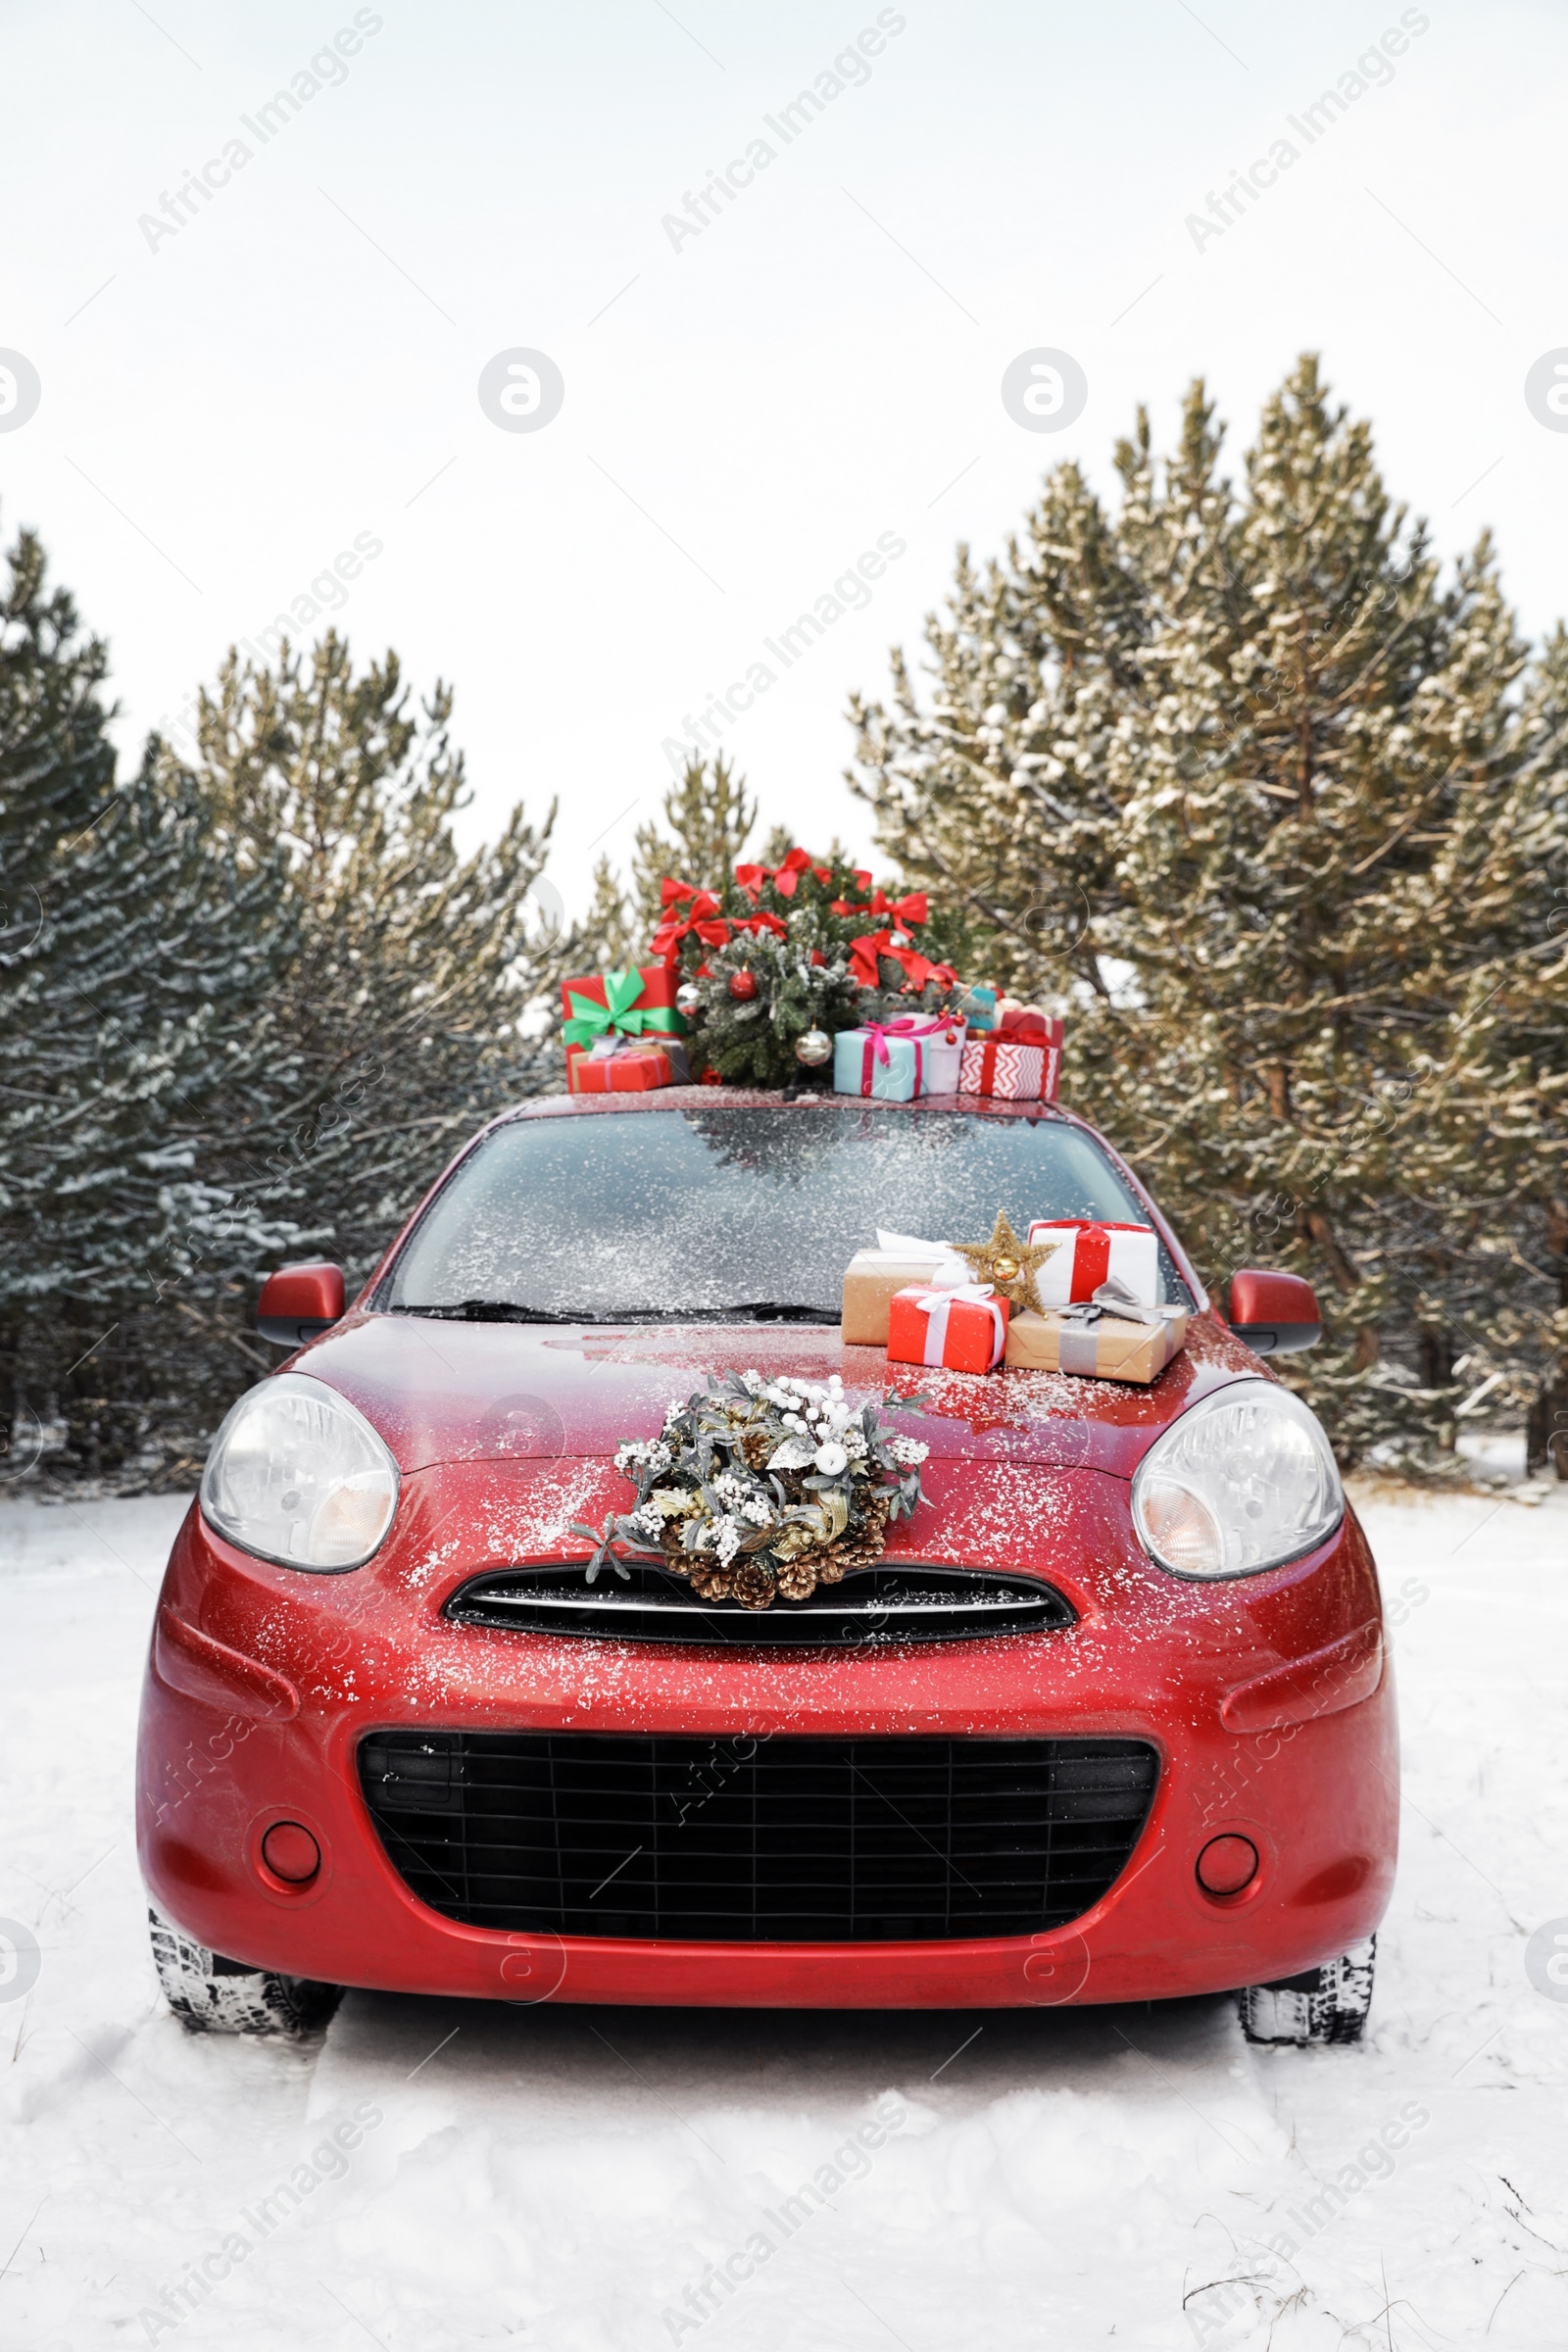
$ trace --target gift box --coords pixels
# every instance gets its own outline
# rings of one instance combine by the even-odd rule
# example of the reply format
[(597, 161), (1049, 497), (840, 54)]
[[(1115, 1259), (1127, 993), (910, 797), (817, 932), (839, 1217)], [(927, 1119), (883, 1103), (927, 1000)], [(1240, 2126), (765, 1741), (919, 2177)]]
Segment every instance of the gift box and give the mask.
[(964, 989), (960, 1002), (961, 1009), (968, 1028), (972, 1032), (990, 1032), (996, 1025), (999, 991), (991, 987), (975, 985)]
[(955, 1095), (960, 1091), (962, 1057), (965, 1042), (965, 1022), (955, 1016), (934, 1020), (931, 1034), (922, 1041), (924, 1049), (921, 1093), (928, 1095)]
[(907, 1288), (958, 1288), (971, 1283), (970, 1268), (942, 1245), (878, 1230), (878, 1248), (858, 1250), (843, 1278), (842, 1336), (845, 1344), (888, 1346), (890, 1303), (897, 1293)]
[(579, 1050), (567, 1059), (568, 1091), (577, 1094), (646, 1091), (675, 1083), (671, 1052), (663, 1047), (625, 1042), (607, 1052)]
[(1008, 1328), (1009, 1302), (994, 1295), (989, 1286), (971, 1285), (947, 1288), (912, 1286), (895, 1294), (889, 1305), (887, 1359), (980, 1374), (991, 1372), (1003, 1355)]
[(910, 1101), (921, 1092), (925, 1068), (925, 1038), (874, 1022), (837, 1033), (834, 1042), (834, 1092), (880, 1100)]
[(1054, 1100), (1054, 1088), (1048, 1099), (1046, 1089), (1054, 1078), (1048, 1049), (1040, 1046), (1012, 1043), (990, 1036), (966, 1041), (962, 1051), (958, 1091), (972, 1095), (1013, 1100)]
[(996, 1026), (980, 1038), (965, 1042), (960, 1082), (961, 1092), (1004, 1099), (1055, 1102), (1063, 1038), (1063, 1021), (1001, 999)]
[(1136, 1320), (1115, 1310), (1117, 1305), (1090, 1301), (1044, 1315), (1025, 1310), (1009, 1319), (1005, 1343), (1005, 1362), (1009, 1368), (1046, 1370), (1141, 1385), (1151, 1385), (1185, 1344), (1188, 1324), (1187, 1310), (1176, 1307), (1134, 1309), (1144, 1319)]
[(659, 964), (566, 980), (562, 984), (565, 1019), (562, 1032), (569, 1067), (576, 1055), (601, 1042), (651, 1037), (660, 1043), (688, 1034), (689, 1022), (675, 1007), (675, 990), (682, 978), (676, 967)]
[(1045, 1308), (1063, 1308), (1073, 1302), (1090, 1299), (1104, 1282), (1113, 1279), (1123, 1283), (1131, 1298), (1151, 1308), (1158, 1303), (1161, 1289), (1157, 1235), (1150, 1225), (1075, 1219), (1036, 1220), (1029, 1227), (1028, 1244), (1054, 1243), (1058, 1245), (1035, 1274), (1039, 1295)]

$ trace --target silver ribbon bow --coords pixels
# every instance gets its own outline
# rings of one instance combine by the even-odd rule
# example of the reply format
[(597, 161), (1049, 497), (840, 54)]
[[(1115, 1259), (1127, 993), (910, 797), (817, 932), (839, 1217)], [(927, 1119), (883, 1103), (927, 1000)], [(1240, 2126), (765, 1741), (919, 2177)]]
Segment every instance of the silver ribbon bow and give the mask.
[(1120, 1277), (1111, 1276), (1098, 1287), (1090, 1299), (1077, 1301), (1060, 1310), (1063, 1320), (1092, 1327), (1106, 1315), (1141, 1324), (1158, 1326), (1166, 1320), (1161, 1308), (1143, 1305)]

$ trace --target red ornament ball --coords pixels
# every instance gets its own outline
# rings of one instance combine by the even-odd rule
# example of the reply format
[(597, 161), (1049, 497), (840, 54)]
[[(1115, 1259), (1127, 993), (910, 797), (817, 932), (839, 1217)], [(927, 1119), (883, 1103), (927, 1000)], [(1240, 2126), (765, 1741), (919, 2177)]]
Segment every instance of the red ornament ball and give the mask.
[(730, 975), (727, 985), (729, 997), (737, 1002), (746, 1003), (754, 1001), (759, 994), (759, 985), (755, 975), (749, 968), (741, 968)]

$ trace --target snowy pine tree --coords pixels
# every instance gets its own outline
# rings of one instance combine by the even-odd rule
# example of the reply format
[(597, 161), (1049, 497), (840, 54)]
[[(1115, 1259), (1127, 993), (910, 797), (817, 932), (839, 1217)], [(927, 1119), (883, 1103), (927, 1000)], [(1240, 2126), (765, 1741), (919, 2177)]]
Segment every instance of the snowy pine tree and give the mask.
[(723, 893), (757, 819), (757, 805), (722, 752), (709, 764), (700, 757), (688, 760), (682, 775), (664, 796), (662, 813), (666, 832), (657, 822), (638, 826), (631, 880), (634, 925), (644, 939), (653, 933), (662, 916), (662, 884), (665, 875), (683, 879), (701, 889)]
[(155, 766), (168, 791), (195, 791), (214, 833), (252, 875), (282, 851), (296, 936), (270, 1006), (284, 1046), (287, 1096), (264, 1158), (262, 1198), (325, 1238), (354, 1273), (363, 1271), (439, 1167), (450, 1146), (482, 1117), (559, 1078), (555, 997), (561, 975), (581, 968), (582, 939), (531, 911), (528, 895), (545, 862), (555, 807), (538, 828), (515, 807), (496, 842), (461, 857), (451, 827), (469, 800), (463, 756), (450, 742), (451, 692), (439, 683), (428, 701), (414, 707), (394, 653), (357, 673), (347, 644), (332, 632), (306, 657), (284, 646), (270, 671), (229, 658), (198, 715), (199, 756), (190, 769), (160, 746)]
[(56, 1431), (56, 1451), (79, 1468), (114, 1468), (145, 1436), (165, 1389), (149, 1335), (246, 1273), (259, 1250), (285, 1247), (292, 1228), (235, 1200), (233, 1178), (267, 1125), (267, 1069), (276, 1047), (266, 1010), (282, 880), (272, 862), (245, 877), (209, 838), (194, 795), (163, 791), (145, 766), (118, 787), (104, 703), (105, 648), (81, 633), (70, 596), (49, 588), (36, 536), (21, 534), (0, 607), (0, 854), (8, 914), (0, 945), (0, 1336), (21, 1453), (40, 1422)]
[(1348, 1451), (1402, 1430), (1451, 1443), (1456, 1409), (1485, 1376), (1517, 1406), (1552, 1357), (1544, 1248), (1560, 1183), (1560, 1046), (1505, 1009), (1560, 983), (1520, 860), (1561, 818), (1541, 771), (1555, 720), (1536, 694), (1533, 751), (1517, 685), (1526, 662), (1484, 543), (1445, 586), (1421, 529), (1389, 504), (1364, 426), (1333, 408), (1309, 358), (1268, 404), (1239, 488), (1222, 477), (1212, 410), (1195, 387), (1172, 460), (1155, 464), (1146, 418), (1117, 455), (1121, 505), (1107, 514), (1071, 466), (1052, 477), (1024, 534), (981, 578), (962, 554), (949, 616), (928, 629), (938, 691), (925, 710), (899, 657), (893, 706), (858, 704), (858, 788), (876, 807), (880, 839), (911, 874), (985, 917), (1002, 976), (1070, 1008), (1069, 1096), (1131, 1150), (1197, 1245), (1210, 1280), (1269, 1257), (1317, 1279), (1332, 1344), (1298, 1369)]

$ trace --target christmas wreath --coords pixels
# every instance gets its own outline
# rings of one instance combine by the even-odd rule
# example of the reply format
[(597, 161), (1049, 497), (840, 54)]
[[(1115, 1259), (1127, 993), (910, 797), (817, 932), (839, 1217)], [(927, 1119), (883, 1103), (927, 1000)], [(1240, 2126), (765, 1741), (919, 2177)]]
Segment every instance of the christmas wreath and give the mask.
[(776, 867), (741, 862), (721, 893), (667, 877), (662, 885), (663, 913), (649, 950), (685, 975), (675, 1002), (695, 1027), (695, 1057), (724, 1082), (771, 1087), (800, 1084), (831, 1058), (834, 1034), (866, 1021), (964, 1008), (954, 958), (962, 956), (967, 940), (961, 924), (932, 912), (925, 893), (889, 894), (872, 886), (871, 873), (836, 858), (820, 861), (798, 847)]
[[(708, 1600), (733, 1599), (745, 1608), (766, 1608), (776, 1596), (798, 1601), (881, 1556), (889, 1523), (911, 1512), (922, 1497), (919, 1472), (929, 1447), (893, 1430), (873, 1404), (857, 1409), (846, 1398), (838, 1375), (824, 1385), (785, 1377), (768, 1381), (753, 1370), (710, 1377), (704, 1390), (672, 1405), (659, 1439), (622, 1444), (614, 1462), (637, 1488), (633, 1510), (608, 1516), (601, 1531), (579, 1523), (573, 1529), (596, 1546), (586, 1572), (591, 1584), (606, 1565), (627, 1579), (614, 1545), (659, 1558)], [(889, 1392), (885, 1404), (909, 1407), (925, 1400)]]

